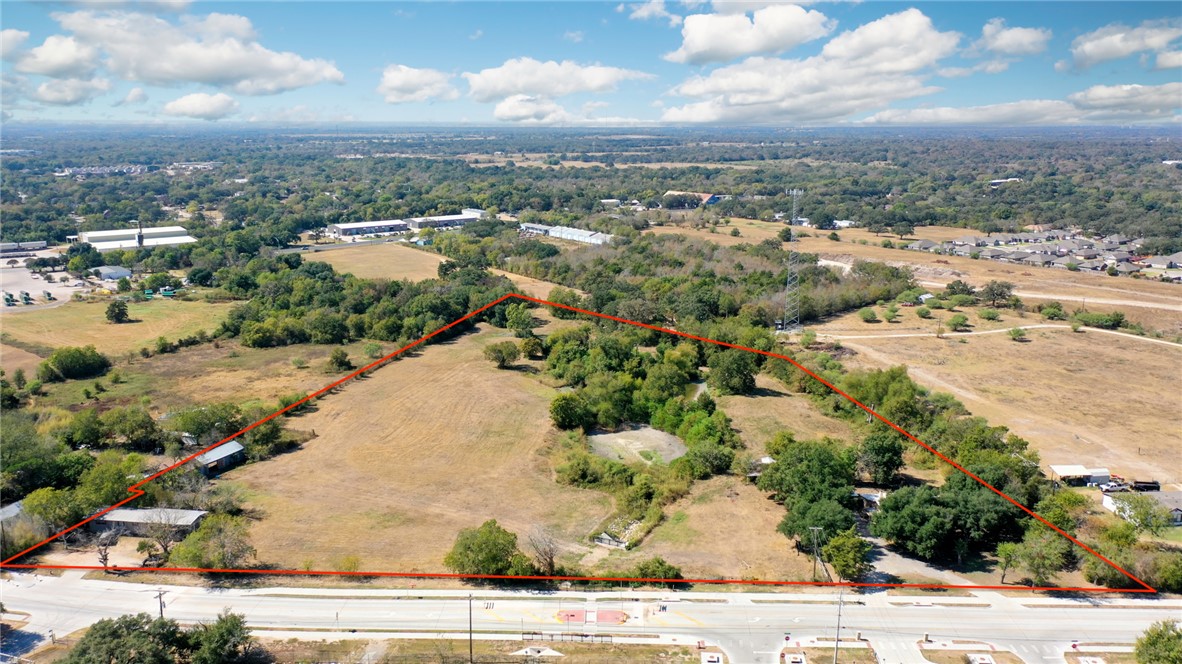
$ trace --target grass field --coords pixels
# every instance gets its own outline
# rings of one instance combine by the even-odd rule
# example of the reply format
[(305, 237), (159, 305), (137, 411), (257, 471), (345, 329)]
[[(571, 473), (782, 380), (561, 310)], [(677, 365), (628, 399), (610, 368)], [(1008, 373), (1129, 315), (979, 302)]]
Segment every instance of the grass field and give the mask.
[[(1182, 333), (1182, 287), (1172, 284), (1092, 273), (1007, 264), (956, 256), (946, 256), (881, 247), (881, 241), (889, 239), (898, 245), (899, 237), (885, 235), (878, 237), (863, 229), (848, 229), (837, 232), (842, 241), (835, 242), (826, 238), (827, 232), (806, 229), (810, 237), (799, 238), (799, 251), (818, 254), (822, 258), (851, 264), (857, 258), (913, 267), (918, 282), (930, 287), (941, 286), (955, 279), (962, 279), (979, 286), (990, 280), (1004, 280), (1015, 284), (1019, 296), (1032, 302), (1060, 299), (1069, 310), (1083, 305), (1093, 311), (1123, 310), (1130, 319), (1170, 334)], [(720, 227), (717, 233), (674, 226), (654, 227), (651, 232), (659, 234), (679, 233), (705, 238), (727, 247), (742, 243), (756, 243), (769, 238), (776, 238), (784, 224), (732, 217), (730, 227)], [(905, 241), (924, 239), (942, 241), (970, 234), (966, 229), (940, 227), (921, 227)], [(740, 237), (729, 236), (731, 227), (740, 229)]]
[(225, 477), (247, 489), (251, 505), (266, 514), (252, 529), (260, 560), (292, 568), (331, 569), (342, 556), (359, 555), (362, 569), (440, 572), (458, 531), (493, 518), (523, 538), (534, 524), (551, 527), (568, 549), (587, 550), (580, 542), (613, 509), (603, 493), (560, 486), (552, 479), (549, 462), (542, 454), (551, 431), (547, 406), (555, 392), (522, 371), (498, 370), (482, 357), (482, 346), (511, 336), (507, 331), (485, 328), (478, 333), (427, 348), (419, 357), (402, 361), (319, 401), (315, 412), (291, 421), (291, 427), (317, 434), (300, 451), (231, 471)]
[(174, 341), (178, 338), (191, 335), (200, 330), (212, 332), (227, 315), (233, 303), (214, 303), (160, 299), (137, 303), (128, 302), (129, 315), (134, 322), (117, 325), (109, 323), (105, 317), (107, 301), (70, 302), (58, 307), (22, 312), (6, 312), (2, 323), (4, 333), (21, 342), (54, 347), (95, 345), (98, 350), (111, 356), (136, 351), (145, 346), (152, 348), (157, 337), (164, 336)]
[[(339, 272), (349, 272), (363, 278), (408, 279), (414, 281), (437, 277), (437, 265), (447, 260), (444, 256), (395, 243), (385, 243), (374, 245), (365, 245), (305, 255), (305, 259), (327, 262)], [(515, 274), (494, 268), (493, 273), (505, 276), (514, 282), (523, 294), (544, 299), (556, 285), (552, 283)]]
[[(474, 642), (473, 652), (476, 662), (503, 663), (537, 661), (536, 658), (513, 657), (509, 654), (531, 646), (546, 646), (563, 653), (561, 661), (567, 664), (611, 664), (617, 662), (700, 662), (697, 649), (671, 645), (642, 645), (555, 643), (536, 643), (517, 640), (487, 640), (479, 639)], [(321, 641), (281, 641), (265, 639), (261, 642), (277, 663), (359, 661), (371, 643), (359, 640), (327, 642)], [(468, 642), (466, 637), (461, 639), (396, 639), (385, 641), (372, 650), (385, 654), (371, 661), (380, 664), (384, 662), (407, 662), (409, 657), (421, 662), (451, 663), (468, 662)]]
[(756, 378), (757, 391), (753, 395), (717, 397), (718, 404), (728, 416), (732, 418), (734, 427), (739, 431), (750, 452), (760, 456), (764, 455), (766, 443), (782, 430), (792, 431), (798, 440), (813, 439), (826, 436), (852, 442), (855, 438), (854, 433), (846, 422), (823, 415), (811, 404), (807, 396), (789, 393), (779, 381), (764, 374), (758, 374)]
[[(967, 336), (861, 339), (843, 338), (842, 343), (859, 354), (844, 361), (847, 366), (873, 368), (905, 364), (913, 378), (926, 387), (952, 393), (974, 414), (1009, 427), (1039, 450), (1043, 464), (1072, 463), (1105, 467), (1124, 476), (1152, 478), (1165, 482), (1182, 482), (1176, 465), (1170, 460), (1182, 444), (1176, 416), (1182, 409), (1182, 395), (1176, 388), (1182, 368), (1182, 348), (1097, 333), (1054, 329), (1028, 331), (1028, 342), (1015, 343), (1005, 334)], [(834, 325), (845, 331), (849, 326), (839, 319)]]
[(19, 368), (24, 370), (28, 376), (34, 376), (37, 367), (43, 358), (29, 351), (6, 344), (0, 344), (0, 367), (9, 372), (11, 372)]
[(640, 547), (630, 552), (613, 551), (600, 565), (607, 569), (623, 569), (655, 554), (680, 567), (685, 578), (711, 578), (719, 576), (734, 579), (783, 580), (808, 580), (811, 565), (809, 556), (796, 551), (791, 541), (775, 530), (785, 513), (784, 508), (768, 499), (764, 493), (743, 478), (725, 476), (695, 483), (689, 495), (666, 508), (667, 519), (656, 528)]

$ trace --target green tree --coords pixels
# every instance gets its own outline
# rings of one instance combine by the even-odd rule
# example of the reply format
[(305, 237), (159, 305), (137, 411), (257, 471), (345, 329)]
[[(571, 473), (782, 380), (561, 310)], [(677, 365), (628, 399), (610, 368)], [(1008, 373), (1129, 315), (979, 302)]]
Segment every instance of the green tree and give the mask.
[(26, 496), (22, 505), (22, 511), (43, 521), (56, 531), (74, 524), (83, 518), (85, 513), (83, 506), (79, 504), (73, 491), (69, 489), (60, 489), (48, 487), (35, 490)]
[(856, 529), (851, 527), (847, 530), (841, 532), (829, 539), (822, 549), (825, 559), (832, 565), (841, 580), (852, 581), (860, 579), (872, 569), (868, 557), (873, 547), (871, 543), (858, 536)]
[(100, 620), (90, 627), (62, 662), (66, 664), (92, 664), (98, 662), (113, 664), (171, 664), (187, 661), (191, 646), (188, 637), (175, 621), (163, 618), (153, 618), (147, 613)]
[(927, 319), (931, 318), (931, 310), (926, 307), (920, 307), (916, 309), (916, 314), (919, 318), (923, 319)]
[(757, 368), (753, 353), (735, 349), (729, 349), (714, 354), (709, 361), (710, 372), (707, 377), (707, 384), (719, 395), (738, 394), (747, 394), (755, 389), (755, 375)]
[(878, 321), (877, 313), (870, 307), (864, 307), (858, 311), (858, 315), (861, 320), (866, 323), (874, 323)]
[(966, 316), (962, 314), (955, 314), (948, 319), (946, 324), (949, 329), (955, 332), (963, 331), (969, 327), (968, 320)]
[(884, 320), (889, 323), (894, 323), (898, 319), (899, 313), (898, 307), (893, 303), (884, 310), (883, 317)]
[(899, 469), (903, 467), (904, 446), (898, 435), (891, 432), (882, 431), (870, 435), (862, 443), (859, 450), (858, 463), (859, 469), (868, 474), (874, 483), (882, 485), (891, 485), (895, 483)]
[(897, 235), (902, 240), (906, 236), (914, 233), (914, 227), (909, 223), (902, 222), (900, 223), (893, 224), (891, 229), (893, 234)]
[(982, 299), (989, 302), (990, 306), (997, 307), (999, 303), (1008, 301), (1013, 294), (1014, 284), (1004, 281), (991, 280), (985, 286), (981, 288), (979, 295)]
[(528, 359), (534, 359), (542, 357), (544, 353), (544, 345), (541, 340), (534, 336), (530, 336), (522, 339), (520, 343), (520, 349), (522, 356)]
[(495, 519), (484, 522), (480, 527), (461, 530), (452, 549), (446, 556), (444, 560), (445, 565), (455, 573), (479, 575), (484, 574), (509, 574), (514, 554), (521, 555), (517, 548), (517, 535), (502, 528)]
[(239, 569), (257, 554), (249, 538), (249, 526), (245, 518), (226, 514), (211, 514), (204, 519), (199, 527), (173, 548), (169, 559), (171, 564), (180, 567), (211, 569)]
[(1000, 583), (1004, 585), (1006, 575), (1013, 564), (1019, 559), (1021, 551), (1020, 544), (1013, 542), (1004, 542), (997, 545), (996, 554), (998, 562), (1001, 567), (1001, 572)]
[(350, 360), (346, 351), (341, 348), (336, 348), (331, 352), (328, 364), (329, 369), (333, 371), (349, 371), (355, 368)]
[(959, 279), (951, 282), (945, 287), (945, 294), (950, 296), (963, 295), (974, 296), (977, 292), (971, 285)]
[(935, 489), (924, 487), (905, 487), (890, 494), (883, 500), (879, 510), (871, 520), (871, 533), (925, 560), (932, 560), (947, 556), (950, 552), (950, 538), (954, 531), (954, 515), (950, 509), (941, 503)]
[(810, 501), (800, 498), (791, 498), (785, 503), (788, 511), (777, 527), (777, 531), (789, 538), (796, 538), (802, 547), (810, 547), (812, 543), (812, 528), (819, 528), (817, 535), (817, 544), (824, 546), (833, 536), (854, 526), (854, 518), (851, 511), (835, 500), (829, 498), (817, 501)]
[(485, 346), (483, 350), (484, 357), (490, 361), (494, 362), (498, 368), (505, 368), (511, 365), (520, 357), (520, 352), (516, 344), (511, 341), (502, 341)]
[(1136, 660), (1140, 664), (1182, 664), (1182, 631), (1177, 620), (1168, 620), (1155, 623), (1147, 629), (1145, 633), (1137, 639), (1135, 649)]
[(189, 633), (195, 649), (192, 655), (192, 664), (230, 664), (247, 661), (252, 648), (252, 639), (243, 615), (232, 613), (229, 609), (225, 609), (212, 624), (200, 623)]
[(1160, 535), (1162, 531), (1170, 522), (1170, 514), (1162, 505), (1152, 498), (1145, 494), (1137, 492), (1126, 492), (1113, 495), (1113, 501), (1116, 506), (1116, 513), (1121, 516), (1139, 532), (1148, 532), (1155, 536)]
[(136, 405), (109, 410), (100, 417), (100, 424), (106, 430), (108, 439), (112, 442), (139, 451), (150, 452), (158, 445), (162, 437), (160, 429), (154, 418), (143, 408)]
[(550, 412), (552, 420), (557, 428), (564, 429), (586, 428), (594, 421), (593, 416), (588, 410), (585, 403), (577, 394), (558, 394), (551, 403)]
[(13, 385), (18, 389), (24, 389), (27, 383), (26, 374), (24, 368), (18, 368), (14, 370), (12, 378)]
[(126, 277), (121, 277), (117, 282), (117, 291), (122, 293), (129, 292), (132, 287), (130, 280)]
[(1033, 528), (1028, 532), (1021, 545), (1018, 560), (1022, 566), (1029, 574), (1033, 586), (1047, 586), (1058, 572), (1063, 569), (1067, 562), (1067, 552), (1063, 544), (1067, 541), (1049, 529), (1043, 528)]
[(371, 342), (365, 344), (362, 349), (362, 353), (369, 359), (377, 359), (383, 356), (383, 350), (381, 344)]
[(91, 345), (84, 347), (64, 347), (54, 350), (47, 359), (38, 366), (38, 379), (45, 382), (61, 381), (93, 377), (105, 373), (111, 366), (110, 360)]
[(111, 301), (106, 310), (106, 319), (110, 322), (116, 324), (126, 323), (130, 320), (127, 303), (119, 300)]
[(506, 320), (506, 327), (513, 330), (517, 336), (522, 338), (529, 337), (533, 335), (532, 331), (535, 326), (534, 320), (532, 312), (526, 303), (522, 302), (508, 304), (505, 312)]
[[(645, 579), (680, 579), (684, 578), (680, 568), (667, 562), (663, 558), (657, 557), (654, 557), (638, 562), (632, 572), (634, 578)], [(680, 584), (669, 583), (668, 586), (682, 585), (686, 584)]]

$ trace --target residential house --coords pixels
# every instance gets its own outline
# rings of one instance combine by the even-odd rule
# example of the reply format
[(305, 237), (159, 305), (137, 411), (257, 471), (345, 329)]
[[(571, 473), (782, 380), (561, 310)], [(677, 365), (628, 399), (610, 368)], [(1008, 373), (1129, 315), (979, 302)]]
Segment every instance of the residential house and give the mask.
[(1115, 266), (1115, 268), (1118, 274), (1126, 275), (1140, 272), (1142, 268), (1131, 263), (1120, 263)]
[(1030, 256), (1023, 261), (1026, 264), (1043, 267), (1053, 264), (1054, 260), (1049, 254), (1036, 254)]
[(153, 529), (162, 526), (175, 529), (177, 535), (182, 536), (194, 530), (206, 515), (207, 511), (163, 508), (148, 508), (144, 509), (128, 508), (117, 508), (106, 513), (90, 522), (89, 527), (93, 532), (117, 532), (133, 536), (149, 536)]
[(1088, 248), (1082, 248), (1072, 252), (1072, 255), (1081, 259), (1094, 259), (1100, 256), (1100, 252), (1094, 249)]
[[(1169, 513), (1169, 526), (1182, 526), (1182, 491), (1151, 491), (1139, 494), (1154, 500)], [(1102, 506), (1126, 520), (1130, 517), (1120, 507), (1115, 499), (1118, 494), (1105, 494), (1102, 500)]]
[(905, 246), (906, 249), (916, 251), (930, 251), (940, 245), (930, 240), (923, 239), (911, 243)]
[(987, 259), (997, 259), (1005, 256), (1010, 252), (1004, 249), (992, 247), (982, 249), (979, 253), (979, 257)]

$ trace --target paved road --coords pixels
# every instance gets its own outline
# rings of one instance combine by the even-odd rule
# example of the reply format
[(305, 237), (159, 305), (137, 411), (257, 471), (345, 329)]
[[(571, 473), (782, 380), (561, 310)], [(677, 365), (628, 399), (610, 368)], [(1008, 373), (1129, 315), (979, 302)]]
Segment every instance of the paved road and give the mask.
[[(163, 589), (166, 615), (184, 622), (211, 620), (225, 607), (244, 614), (253, 630), (270, 633), (299, 628), (306, 638), (397, 638), (411, 632), (429, 636), (468, 629), (467, 591), (299, 589), (248, 590), (146, 585), (82, 579), (79, 572), (67, 572), (59, 578), (19, 573), (0, 583), (0, 598), (8, 609), (31, 614), (22, 638), (10, 638), (2, 648), (21, 652), (53, 632), (60, 636), (107, 617), (142, 611), (158, 613), (156, 591)], [(523, 631), (629, 634), (643, 642), (694, 644), (700, 640), (719, 645), (735, 663), (749, 664), (774, 663), (788, 633), (792, 640), (833, 639), (837, 615), (836, 594), (687, 593), (651, 592), (537, 594), (476, 589), (473, 616), (474, 629), (515, 634)], [(977, 592), (971, 597), (932, 598), (846, 592), (842, 620), (843, 634), (847, 639), (860, 633), (880, 654), (880, 661), (907, 664), (923, 661), (916, 643), (923, 638), (985, 641), (1019, 653), (1027, 662), (1063, 661), (1061, 654), (1073, 639), (1130, 644), (1151, 622), (1182, 614), (1182, 601), (1150, 600), (1124, 596), (1098, 597), (1092, 602), (1041, 597), (1009, 597), (993, 592)], [(624, 624), (564, 624), (558, 617), (564, 611), (620, 610), (628, 616)]]

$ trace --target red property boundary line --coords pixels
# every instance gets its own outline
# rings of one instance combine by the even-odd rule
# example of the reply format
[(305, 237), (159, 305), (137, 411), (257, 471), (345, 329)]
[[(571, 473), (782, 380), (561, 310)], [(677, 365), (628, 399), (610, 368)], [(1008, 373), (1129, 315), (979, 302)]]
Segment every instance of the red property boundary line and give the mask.
[[(711, 339), (515, 293), (510, 293), (331, 383), (298, 401), (187, 457), (129, 487), (130, 496), (0, 562), (0, 569), (56, 569), (249, 574), (274, 575), (427, 578), (473, 580), (574, 581), (595, 581), (770, 586), (821, 586), (940, 589), (1014, 590), (1103, 593), (1157, 593), (1156, 589), (916, 437), (813, 372), (787, 356)], [(912, 441), (1136, 583), (1141, 588), (1128, 588), (982, 585), (744, 580), (720, 579), (670, 579), (615, 577), (504, 575), (399, 572), (346, 572), (321, 570), (181, 568), (18, 564), (14, 561), (105, 514), (142, 496), (145, 492), (141, 487), (166, 473), (182, 466), (199, 456), (250, 431), (256, 427), (322, 395), (364, 373), (375, 369), (405, 352), (511, 298), (571, 311), (585, 315), (631, 325), (723, 347), (745, 351), (788, 362), (872, 416)]]

